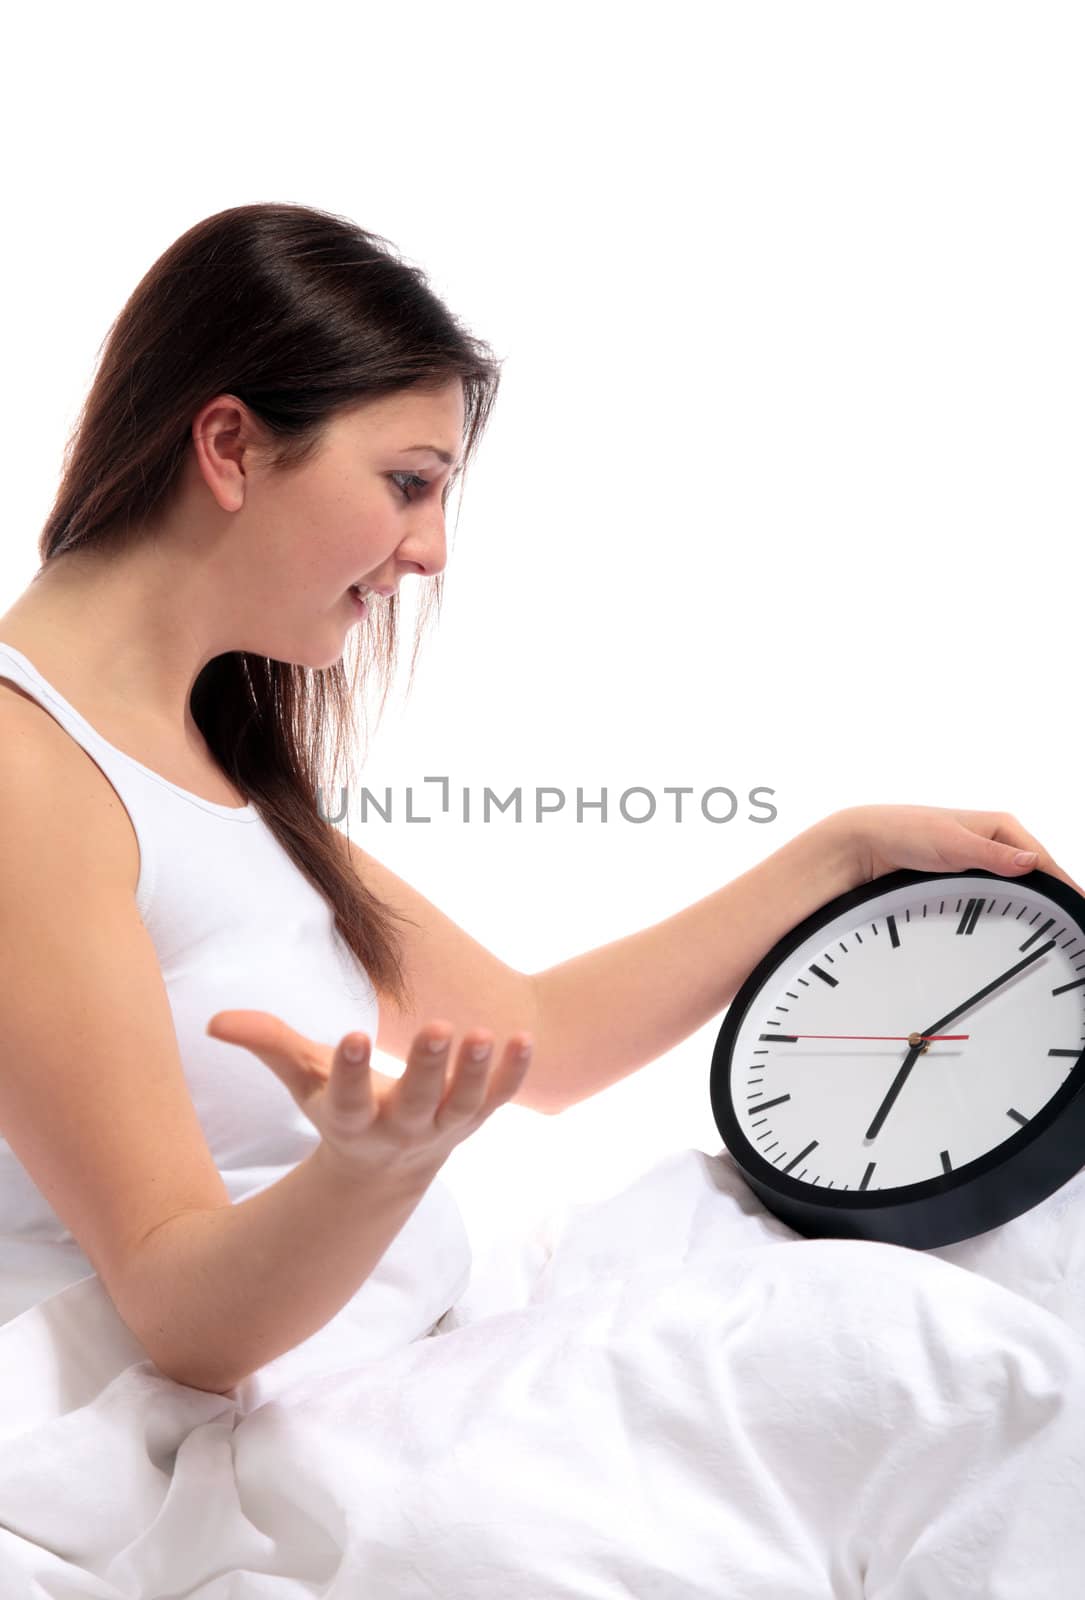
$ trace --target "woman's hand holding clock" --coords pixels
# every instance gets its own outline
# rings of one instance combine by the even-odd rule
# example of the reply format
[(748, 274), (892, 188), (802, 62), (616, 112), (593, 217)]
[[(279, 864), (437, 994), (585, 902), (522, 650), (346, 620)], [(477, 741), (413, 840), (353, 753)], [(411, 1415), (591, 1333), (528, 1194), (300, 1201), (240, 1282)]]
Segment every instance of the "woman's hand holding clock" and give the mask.
[[(1066, 873), (1032, 835), (1009, 813), (899, 804), (854, 806), (833, 814), (829, 821), (843, 824), (854, 842), (857, 883), (866, 883), (899, 868), (941, 873), (978, 867), (1012, 877), (1039, 870), (1062, 880), (1084, 896), (1085, 888)], [(1020, 852), (1032, 853), (1034, 858), (1020, 862), (1015, 859)]]

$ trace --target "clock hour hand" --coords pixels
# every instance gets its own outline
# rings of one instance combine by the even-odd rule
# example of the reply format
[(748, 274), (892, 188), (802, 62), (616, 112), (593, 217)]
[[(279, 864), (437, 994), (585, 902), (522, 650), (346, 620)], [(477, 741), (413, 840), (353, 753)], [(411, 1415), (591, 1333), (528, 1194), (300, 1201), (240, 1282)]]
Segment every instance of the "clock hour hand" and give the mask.
[(880, 1130), (888, 1114), (911, 1072), (916, 1061), (927, 1045), (925, 1040), (911, 1047), (907, 1053), (901, 1066), (865, 1135), (868, 1140), (874, 1138)]
[[(1055, 946), (1056, 942), (1053, 938), (1016, 964), (922, 1032), (926, 1036), (936, 1034), (976, 1003), (1044, 955)], [(925, 1049), (926, 1039), (910, 1049), (866, 1133), (867, 1140), (876, 1137), (919, 1056)]]

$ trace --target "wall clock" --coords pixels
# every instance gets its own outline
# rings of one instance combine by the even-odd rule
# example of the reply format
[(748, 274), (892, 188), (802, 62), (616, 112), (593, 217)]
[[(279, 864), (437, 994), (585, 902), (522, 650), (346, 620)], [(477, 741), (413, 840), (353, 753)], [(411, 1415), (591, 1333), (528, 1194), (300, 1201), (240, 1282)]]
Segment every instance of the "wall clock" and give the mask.
[(949, 1244), (994, 1228), (1039, 1203), (1085, 1166), (1085, 899), (1064, 882), (1038, 870), (1011, 880), (979, 868), (947, 874), (897, 870), (829, 901), (776, 943), (743, 984), (729, 1006), (715, 1044), (710, 1075), (711, 1110), (725, 1146), (765, 1207), (802, 1235), (858, 1238), (924, 1249)]

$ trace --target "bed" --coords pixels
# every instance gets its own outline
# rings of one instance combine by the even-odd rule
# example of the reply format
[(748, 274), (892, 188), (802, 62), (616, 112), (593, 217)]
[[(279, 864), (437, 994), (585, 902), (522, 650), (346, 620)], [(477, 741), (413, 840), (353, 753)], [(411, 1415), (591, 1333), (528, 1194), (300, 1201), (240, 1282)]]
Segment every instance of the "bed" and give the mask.
[(9, 1600), (141, 1600), (163, 1596), (221, 1600), (510, 1600), (952, 1600), (1072, 1600), (1085, 1574), (1085, 1173), (1025, 1215), (979, 1238), (927, 1253), (860, 1241), (804, 1240), (764, 1210), (726, 1153), (688, 1149), (674, 1152), (610, 1199), (553, 1210), (476, 1262), (452, 1305), (436, 1317), (406, 1282), (425, 1286), (436, 1236), (417, 1212), (392, 1246), (409, 1265), (402, 1297), (356, 1298), (312, 1338), (223, 1396), (187, 1387), (161, 1375), (126, 1328), (92, 1273), (0, 1326), (0, 1594)]

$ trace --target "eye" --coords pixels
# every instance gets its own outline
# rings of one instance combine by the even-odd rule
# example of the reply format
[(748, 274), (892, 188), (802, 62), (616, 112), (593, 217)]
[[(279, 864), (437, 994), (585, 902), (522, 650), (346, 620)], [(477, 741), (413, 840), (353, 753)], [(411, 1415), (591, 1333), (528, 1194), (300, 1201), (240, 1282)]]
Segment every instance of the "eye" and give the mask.
[[(423, 489), (428, 486), (429, 481), (413, 473), (402, 472), (389, 474), (403, 495), (404, 499), (410, 502), (412, 497), (409, 492), (410, 488)], [(407, 489), (400, 483), (401, 479), (406, 480)]]

